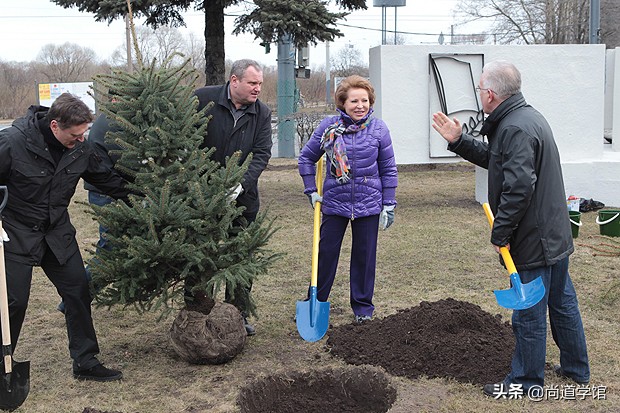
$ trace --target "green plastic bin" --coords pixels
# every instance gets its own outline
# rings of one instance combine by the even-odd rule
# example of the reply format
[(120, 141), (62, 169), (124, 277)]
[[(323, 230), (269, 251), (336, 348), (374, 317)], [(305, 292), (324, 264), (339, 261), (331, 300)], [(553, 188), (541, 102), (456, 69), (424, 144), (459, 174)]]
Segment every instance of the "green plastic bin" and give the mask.
[(595, 222), (599, 225), (600, 233), (599, 234), (614, 237), (620, 236), (620, 210), (616, 209), (602, 209), (598, 211), (598, 215)]

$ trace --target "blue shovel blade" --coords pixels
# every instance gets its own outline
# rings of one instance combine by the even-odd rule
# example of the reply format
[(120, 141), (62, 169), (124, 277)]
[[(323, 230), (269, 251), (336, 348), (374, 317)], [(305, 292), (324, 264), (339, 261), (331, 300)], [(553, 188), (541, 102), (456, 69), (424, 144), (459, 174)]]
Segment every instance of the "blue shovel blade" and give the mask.
[(329, 321), (330, 303), (316, 300), (316, 287), (311, 287), (310, 298), (305, 301), (297, 301), (296, 306), (296, 322), (298, 331), (300, 335), (305, 341), (314, 342), (320, 340), (325, 334), (329, 326)]
[(510, 275), (511, 283), (511, 288), (507, 290), (496, 290), (494, 291), (496, 298), (498, 304), (505, 308), (515, 310), (521, 310), (529, 308), (537, 304), (545, 296), (545, 288), (542, 279), (539, 277), (526, 284), (522, 283), (517, 272)]

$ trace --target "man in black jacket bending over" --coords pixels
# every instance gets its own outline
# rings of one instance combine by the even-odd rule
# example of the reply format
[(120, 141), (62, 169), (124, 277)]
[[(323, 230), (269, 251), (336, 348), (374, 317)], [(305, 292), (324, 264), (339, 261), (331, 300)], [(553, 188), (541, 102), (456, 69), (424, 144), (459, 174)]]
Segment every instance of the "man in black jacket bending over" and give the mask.
[[(255, 220), (259, 209), (258, 178), (267, 165), (271, 156), (272, 139), (271, 130), (271, 110), (258, 99), (263, 81), (263, 70), (259, 63), (247, 58), (233, 62), (229, 80), (225, 85), (209, 86), (197, 89), (195, 93), (199, 100), (199, 111), (212, 101), (215, 105), (206, 113), (213, 116), (208, 123), (207, 135), (204, 141), (203, 147), (216, 148), (212, 158), (224, 166), (226, 158), (238, 151), (242, 152), (240, 162), (244, 162), (248, 155), (252, 153), (252, 159), (240, 185), (235, 192), (240, 194), (236, 199), (237, 205), (245, 207), (243, 217), (247, 223), (239, 223), (246, 226)], [(239, 298), (250, 293), (250, 288), (238, 288), (234, 293), (235, 298), (232, 302), (241, 312), (244, 318), (247, 335), (255, 335), (255, 329), (247, 320), (248, 314), (242, 304), (243, 300)]]
[(128, 196), (124, 180), (101, 161), (102, 155), (83, 139), (93, 117), (87, 105), (74, 95), (65, 92), (55, 100), (51, 107), (31, 106), (24, 117), (16, 120), (11, 127), (0, 131), (0, 184), (8, 187), (8, 201), (1, 217), (10, 241), (4, 244), (12, 345), (15, 349), (25, 316), (29, 299), (33, 266), (40, 266), (56, 288), (65, 303), (65, 316), (68, 334), (70, 355), (73, 360), (73, 376), (80, 380), (111, 381), (123, 378), (120, 371), (106, 368), (96, 358), (99, 348), (91, 314), (91, 296), (82, 257), (75, 236), (75, 229), (70, 221), (68, 207), (81, 177), (116, 199)]

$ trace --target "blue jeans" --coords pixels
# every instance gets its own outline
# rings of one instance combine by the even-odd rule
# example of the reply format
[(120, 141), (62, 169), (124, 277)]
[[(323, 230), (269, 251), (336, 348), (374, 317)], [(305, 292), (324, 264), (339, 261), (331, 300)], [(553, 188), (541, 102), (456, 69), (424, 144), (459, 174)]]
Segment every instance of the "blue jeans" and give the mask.
[[(88, 191), (88, 199), (89, 203), (95, 205), (100, 206), (104, 206), (113, 202), (114, 199), (106, 195), (96, 192), (92, 191)], [(99, 228), (99, 233), (100, 237), (97, 243), (97, 251), (101, 248), (106, 248), (107, 241), (104, 235), (106, 231), (107, 233), (107, 228), (100, 225)]]
[(530, 270), (519, 271), (520, 279), (525, 284), (540, 276), (545, 286), (545, 294), (542, 300), (534, 306), (528, 309), (513, 311), (512, 324), (516, 345), (511, 365), (511, 372), (506, 376), (505, 383), (520, 383), (526, 391), (533, 385), (543, 386), (546, 350), (547, 325), (546, 321), (547, 307), (549, 311), (549, 318), (553, 340), (560, 350), (560, 363), (564, 372), (577, 382), (589, 382), (590, 372), (584, 331), (575, 290), (568, 271), (569, 261), (568, 257), (551, 266)]
[[(88, 200), (90, 204), (98, 206), (104, 206), (113, 202), (115, 200), (109, 196), (90, 190), (92, 191), (88, 191)], [(99, 239), (96, 245), (96, 254), (102, 249), (109, 249), (105, 235), (107, 228), (99, 224)], [(87, 278), (89, 282), (93, 279), (88, 266), (86, 266), (86, 272)]]

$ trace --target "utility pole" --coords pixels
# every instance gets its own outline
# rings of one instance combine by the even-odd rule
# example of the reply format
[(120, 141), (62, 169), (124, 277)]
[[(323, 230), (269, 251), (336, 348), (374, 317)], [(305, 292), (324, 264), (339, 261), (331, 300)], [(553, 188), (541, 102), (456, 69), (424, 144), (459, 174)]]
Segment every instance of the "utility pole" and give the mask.
[(590, 0), (590, 11), (589, 34), (589, 44), (600, 44), (600, 0)]
[(382, 15), (381, 19), (382, 23), (382, 30), (381, 28), (382, 36), (382, 45), (387, 45), (387, 7), (394, 7), (395, 12), (394, 19), (394, 44), (397, 44), (397, 38), (396, 40), (397, 30), (397, 7), (406, 6), (406, 0), (373, 0), (373, 7), (382, 7)]
[(393, 44), (396, 45), (397, 45), (397, 7), (394, 7), (394, 40)]
[(382, 9), (382, 41), (381, 45), (386, 45), (387, 43), (387, 24), (386, 22), (387, 10), (385, 5), (381, 5)]
[(326, 42), (326, 55), (325, 62), (326, 84), (326, 105), (328, 108), (331, 100), (331, 74), (330, 57), (330, 53), (329, 42)]
[(133, 66), (131, 48), (132, 44), (131, 39), (131, 33), (130, 20), (128, 15), (126, 13), (125, 18), (126, 43), (127, 68), (128, 73), (133, 73)]
[(290, 34), (284, 34), (278, 41), (278, 52), (277, 63), (278, 71), (277, 104), (278, 126), (278, 157), (285, 158), (295, 158), (295, 147), (294, 143), (295, 131), (295, 122), (290, 115), (295, 114), (295, 50), (292, 44), (292, 38)]

